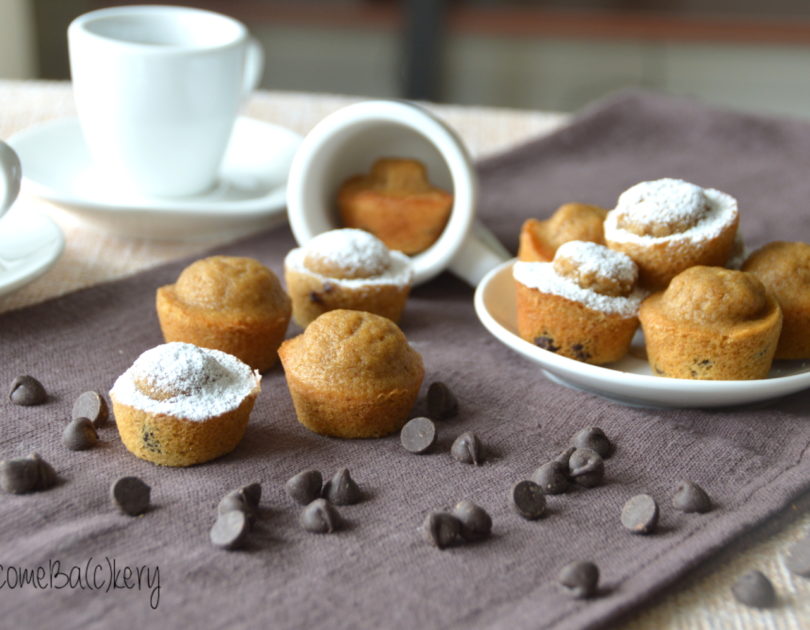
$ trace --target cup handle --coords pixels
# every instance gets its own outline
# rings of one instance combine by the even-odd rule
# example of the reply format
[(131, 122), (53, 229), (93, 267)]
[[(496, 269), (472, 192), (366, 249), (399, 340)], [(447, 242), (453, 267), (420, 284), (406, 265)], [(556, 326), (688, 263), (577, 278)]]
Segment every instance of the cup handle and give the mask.
[(4, 142), (0, 141), (0, 217), (9, 209), (16, 199), (19, 194), (22, 170), (19, 158), (14, 150)]
[(262, 77), (264, 66), (264, 51), (260, 42), (255, 37), (249, 37), (247, 44), (243, 82), (243, 100), (246, 100), (250, 95), (259, 85)]
[(476, 220), (462, 245), (449, 263), (449, 270), (475, 288), (480, 281), (491, 269), (514, 256), (504, 247), (493, 233), (480, 222)]

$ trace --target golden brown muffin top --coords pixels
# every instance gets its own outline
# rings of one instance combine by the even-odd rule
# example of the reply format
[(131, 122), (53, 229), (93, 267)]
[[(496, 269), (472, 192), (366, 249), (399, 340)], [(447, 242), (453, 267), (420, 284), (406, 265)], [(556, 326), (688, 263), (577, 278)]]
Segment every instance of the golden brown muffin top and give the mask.
[(339, 309), (324, 313), (312, 322), (301, 335), (284, 342), (280, 350), (285, 372), (314, 386), (320, 385), (330, 388), (345, 388), (347, 397), (358, 391), (386, 391), (400, 387), (404, 383), (412, 383), (415, 377), (423, 372), (422, 357), (411, 347), (402, 331), (390, 319), (367, 312)]
[(807, 304), (810, 300), (810, 243), (775, 241), (764, 246), (750, 255), (743, 265), (742, 269), (755, 275), (774, 293), (782, 305)]
[(390, 197), (403, 198), (418, 196), (438, 196), (442, 203), (449, 203), (451, 196), (445, 191), (432, 185), (429, 180), (425, 166), (418, 160), (402, 158), (380, 158), (373, 164), (370, 173), (352, 176), (342, 185), (340, 195), (350, 195), (361, 192), (368, 191)]
[(718, 267), (696, 266), (683, 271), (674, 278), (662, 295), (660, 305), (662, 312), (672, 319), (703, 325), (726, 327), (753, 321), (764, 317), (775, 307), (775, 303), (762, 283), (752, 274)]
[[(521, 249), (517, 258), (526, 261), (547, 261), (552, 259), (556, 250), (564, 243), (574, 240), (586, 241), (604, 244), (603, 223), (608, 210), (597, 206), (579, 203), (568, 203), (559, 207), (550, 218), (544, 221), (529, 219), (525, 221), (521, 229)], [(531, 247), (524, 246), (523, 241), (524, 236), (530, 241)]]
[(184, 269), (173, 286), (176, 297), (184, 303), (222, 313), (233, 312), (245, 313), (256, 312), (266, 316), (289, 312), (291, 302), (274, 273), (255, 259), (243, 257), (213, 256), (196, 261)]

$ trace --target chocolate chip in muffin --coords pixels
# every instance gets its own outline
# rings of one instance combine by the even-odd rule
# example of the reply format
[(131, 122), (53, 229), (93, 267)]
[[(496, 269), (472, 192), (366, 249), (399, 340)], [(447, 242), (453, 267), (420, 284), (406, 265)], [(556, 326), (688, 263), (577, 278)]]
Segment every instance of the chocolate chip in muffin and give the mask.
[(113, 503), (121, 512), (130, 516), (137, 516), (143, 513), (149, 508), (150, 504), (151, 488), (139, 478), (132, 476), (126, 476), (120, 478), (113, 482), (110, 492)]
[(585, 561), (579, 561), (573, 562), (563, 567), (558, 574), (558, 581), (563, 588), (571, 595), (576, 598), (588, 598), (594, 596), (598, 591), (599, 569), (594, 563)]
[(47, 399), (47, 394), (45, 389), (41, 382), (29, 375), (22, 375), (15, 378), (12, 383), (9, 392), (9, 400), (16, 405), (25, 406), (32, 406), (44, 403)]
[(704, 513), (710, 511), (712, 507), (712, 503), (710, 498), (704, 489), (692, 482), (683, 479), (679, 484), (672, 498), (672, 506), (683, 512), (690, 513)]
[(458, 414), (458, 402), (455, 396), (445, 383), (437, 381), (432, 383), (429, 387), (427, 393), (427, 401), (428, 413), (430, 417), (435, 420), (442, 420), (450, 418)]
[(568, 465), (555, 460), (553, 460), (541, 466), (532, 474), (531, 480), (540, 486), (545, 494), (560, 494), (566, 492), (570, 486), (570, 482), (568, 476)]
[(72, 418), (88, 418), (96, 428), (100, 428), (106, 424), (109, 417), (109, 407), (104, 397), (98, 391), (85, 391), (75, 401), (72, 410)]
[(341, 519), (339, 514), (332, 504), (325, 499), (321, 498), (313, 501), (305, 507), (300, 517), (300, 525), (307, 531), (315, 533), (331, 533), (339, 529), (341, 523)]
[(223, 549), (230, 550), (237, 549), (243, 545), (249, 526), (249, 519), (246, 513), (241, 510), (230, 510), (219, 514), (209, 533), (211, 543), (215, 546)]
[(285, 487), (286, 492), (295, 501), (302, 505), (307, 505), (321, 496), (323, 485), (322, 474), (316, 470), (306, 470), (295, 475), (286, 482)]
[(163, 452), (159, 441), (152, 430), (146, 427), (144, 427), (141, 437), (141, 439), (145, 449), (153, 453), (159, 454)]
[(420, 528), (421, 535), (427, 542), (440, 549), (444, 549), (458, 542), (461, 535), (462, 524), (459, 518), (447, 512), (435, 511), (427, 515)]
[(461, 525), (460, 534), (463, 539), (468, 542), (478, 541), (486, 538), (490, 536), (492, 528), (492, 520), (490, 515), (481, 507), (469, 500), (462, 500), (456, 504), (451, 514), (459, 520)]
[(557, 352), (561, 347), (554, 345), (554, 339), (547, 335), (542, 335), (535, 338), (534, 343), (542, 349), (547, 350), (551, 352)]
[(518, 482), (511, 487), (510, 496), (511, 502), (515, 510), (519, 515), (528, 520), (536, 520), (545, 512), (546, 506), (546, 500), (545, 495), (541, 487), (536, 483), (530, 480), (524, 480)]
[(625, 504), (621, 512), (621, 521), (624, 527), (634, 533), (641, 534), (650, 534), (656, 529), (659, 516), (659, 509), (657, 504), (653, 498), (646, 494), (639, 494), (629, 499)]
[(774, 606), (776, 602), (776, 593), (770, 580), (761, 572), (757, 570), (753, 570), (740, 577), (734, 584), (731, 589), (733, 595), (737, 601), (745, 605), (758, 608), (769, 608)]
[(430, 418), (422, 417), (417, 417), (408, 421), (403, 427), (400, 433), (400, 441), (403, 447), (408, 451), (415, 454), (421, 454), (426, 452), (431, 449), (436, 442), (437, 436), (436, 426)]
[(577, 484), (588, 488), (596, 486), (600, 484), (604, 477), (604, 462), (597, 452), (589, 448), (576, 448), (571, 454), (568, 461), (568, 469), (569, 477)]
[(456, 438), (451, 447), (450, 453), (453, 458), (460, 462), (475, 465), (480, 465), (483, 460), (483, 448), (481, 443), (477, 436), (472, 432), (468, 431), (463, 433)]
[(83, 417), (79, 417), (70, 421), (66, 426), (62, 434), (62, 442), (65, 447), (73, 451), (78, 451), (88, 449), (94, 446), (98, 443), (98, 435), (96, 429), (90, 419)]
[(810, 534), (809, 534), (794, 544), (790, 549), (786, 561), (786, 565), (791, 572), (795, 574), (806, 578), (810, 578)]
[(604, 459), (610, 458), (614, 450), (614, 446), (605, 434), (603, 430), (597, 427), (591, 427), (580, 430), (572, 439), (572, 444), (577, 448), (588, 448), (594, 451)]
[(323, 489), (322, 496), (335, 505), (349, 505), (354, 504), (362, 500), (363, 494), (347, 468), (340, 468), (331, 479), (324, 484)]

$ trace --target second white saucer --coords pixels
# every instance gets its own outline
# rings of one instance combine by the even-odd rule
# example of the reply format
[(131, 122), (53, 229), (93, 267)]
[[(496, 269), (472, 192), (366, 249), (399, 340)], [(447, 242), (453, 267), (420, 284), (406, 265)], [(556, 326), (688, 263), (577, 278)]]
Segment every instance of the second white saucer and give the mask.
[(57, 260), (64, 248), (64, 238), (60, 229), (52, 220), (43, 214), (23, 210), (18, 207), (13, 207), (0, 221), (0, 295), (9, 293), (32, 281), (47, 271)]
[(103, 230), (128, 236), (171, 239), (201, 239), (248, 232), (283, 220), (287, 177), (292, 159), (302, 139), (300, 135), (286, 128), (241, 116), (236, 122), (222, 166), (218, 186), (205, 194), (181, 198), (157, 198), (142, 196), (110, 187), (94, 168), (77, 119), (69, 118), (50, 121), (19, 132), (7, 141), (19, 155), (23, 166), (23, 190), (54, 203)]

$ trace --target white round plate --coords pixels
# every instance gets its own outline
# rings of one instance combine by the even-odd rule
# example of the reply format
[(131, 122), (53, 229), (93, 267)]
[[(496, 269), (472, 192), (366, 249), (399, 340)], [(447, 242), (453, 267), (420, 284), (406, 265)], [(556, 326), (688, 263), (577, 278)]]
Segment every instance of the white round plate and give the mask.
[(60, 228), (49, 218), (42, 214), (25, 211), (13, 207), (10, 211), (0, 219), (0, 295), (9, 293), (32, 281), (47, 271), (57, 260), (64, 248), (64, 239)]
[(249, 232), (281, 221), (286, 203), (286, 182), (293, 157), (302, 139), (300, 135), (286, 128), (241, 116), (236, 122), (223, 162), (218, 183), (210, 192), (190, 197), (174, 198), (147, 197), (113, 187), (98, 174), (93, 165), (76, 118), (59, 119), (40, 124), (17, 133), (7, 141), (19, 155), (22, 164), (23, 190), (54, 203), (103, 230), (128, 236), (171, 239), (201, 239)]
[(581, 389), (629, 405), (682, 408), (733, 406), (761, 401), (797, 392), (810, 387), (810, 361), (777, 361), (766, 379), (739, 381), (705, 381), (669, 378), (653, 375), (643, 355), (643, 336), (637, 332), (630, 353), (623, 360), (604, 366), (596, 366), (577, 361), (540, 348), (520, 338), (517, 332), (515, 295), (512, 267), (515, 261), (511, 260), (494, 269), (484, 277), (475, 292), (474, 305), (479, 319), (491, 334), (511, 349), (539, 364), (546, 376), (556, 382), (577, 389)]

